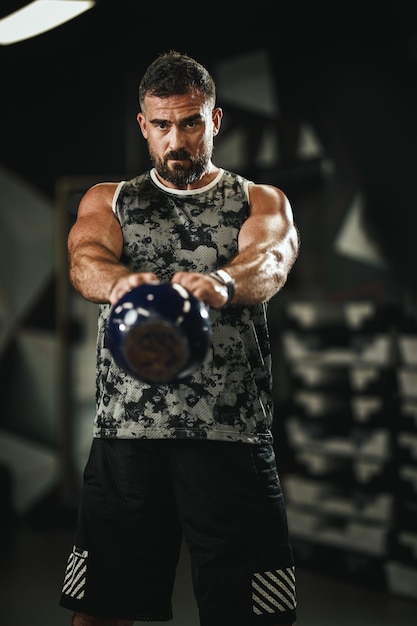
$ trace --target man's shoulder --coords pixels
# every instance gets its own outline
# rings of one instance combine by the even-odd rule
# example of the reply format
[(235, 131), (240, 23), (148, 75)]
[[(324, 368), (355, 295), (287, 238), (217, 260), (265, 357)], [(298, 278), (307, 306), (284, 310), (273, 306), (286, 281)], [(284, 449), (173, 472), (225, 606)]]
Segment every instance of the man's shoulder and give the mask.
[(150, 179), (150, 170), (148, 170), (140, 173), (131, 178), (126, 181), (126, 184), (135, 185), (141, 184), (144, 180), (146, 180)]

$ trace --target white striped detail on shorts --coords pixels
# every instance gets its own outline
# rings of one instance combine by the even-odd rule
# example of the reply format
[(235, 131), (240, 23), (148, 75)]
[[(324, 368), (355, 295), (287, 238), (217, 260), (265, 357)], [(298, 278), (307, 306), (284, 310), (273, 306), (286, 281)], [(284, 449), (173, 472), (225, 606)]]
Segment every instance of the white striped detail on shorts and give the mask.
[(76, 599), (80, 599), (84, 597), (86, 580), (87, 564), (88, 551), (77, 549), (75, 545), (72, 552), (69, 557), (65, 574), (63, 588), (63, 593)]
[(284, 569), (255, 573), (252, 580), (252, 608), (254, 613), (258, 615), (269, 613), (268, 614), (295, 610), (296, 605), (295, 578), (295, 567), (291, 567)]

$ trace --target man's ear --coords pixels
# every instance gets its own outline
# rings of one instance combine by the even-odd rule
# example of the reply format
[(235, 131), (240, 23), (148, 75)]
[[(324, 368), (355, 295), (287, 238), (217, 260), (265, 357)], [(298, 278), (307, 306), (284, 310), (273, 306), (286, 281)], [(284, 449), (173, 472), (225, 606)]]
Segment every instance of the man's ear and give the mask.
[(212, 115), (213, 125), (213, 136), (217, 135), (219, 131), (221, 126), (221, 122), (223, 115), (223, 111), (220, 107), (216, 107), (218, 108), (213, 109)]
[(139, 112), (137, 115), (137, 121), (140, 127), (142, 134), (146, 140), (147, 138), (146, 121), (143, 113)]

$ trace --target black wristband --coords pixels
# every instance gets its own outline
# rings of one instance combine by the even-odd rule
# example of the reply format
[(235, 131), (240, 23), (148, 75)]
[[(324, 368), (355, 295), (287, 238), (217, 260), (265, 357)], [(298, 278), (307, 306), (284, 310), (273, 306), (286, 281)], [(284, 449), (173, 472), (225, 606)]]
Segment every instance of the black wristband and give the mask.
[(226, 304), (227, 305), (231, 303), (233, 299), (235, 291), (235, 282), (233, 278), (224, 270), (220, 269), (210, 273), (209, 275), (216, 280), (221, 284), (227, 288), (228, 298)]

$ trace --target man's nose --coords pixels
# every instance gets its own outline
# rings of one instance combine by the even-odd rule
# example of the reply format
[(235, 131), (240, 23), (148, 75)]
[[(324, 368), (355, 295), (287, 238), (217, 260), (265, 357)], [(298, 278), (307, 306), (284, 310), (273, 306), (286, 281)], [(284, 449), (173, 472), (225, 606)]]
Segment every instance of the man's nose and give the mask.
[(182, 130), (175, 126), (172, 126), (172, 127), (170, 131), (169, 140), (170, 148), (173, 150), (177, 150), (180, 148), (184, 147), (184, 134)]

